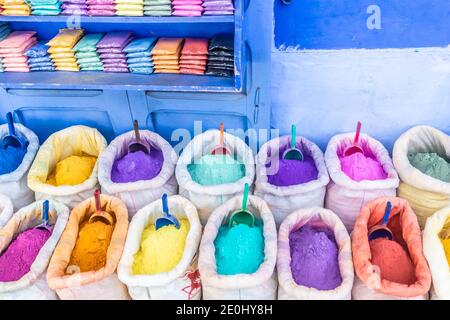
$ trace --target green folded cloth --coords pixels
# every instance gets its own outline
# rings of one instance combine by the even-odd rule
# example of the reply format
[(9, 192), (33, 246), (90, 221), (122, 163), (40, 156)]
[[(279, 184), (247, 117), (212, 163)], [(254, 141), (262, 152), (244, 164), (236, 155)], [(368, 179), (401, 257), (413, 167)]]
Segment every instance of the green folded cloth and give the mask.
[(43, 10), (37, 9), (39, 10), (32, 10), (31, 13), (33, 15), (44, 16), (48, 15), (51, 16), (59, 15), (61, 12), (61, 10)]
[(83, 68), (98, 68), (103, 67), (103, 64), (101, 62), (97, 62), (95, 63), (90, 63), (80, 64), (80, 67)]
[(89, 58), (85, 58), (77, 59), (77, 63), (81, 65), (82, 64), (90, 63), (94, 63), (101, 62), (100, 58), (96, 57), (87, 57)]
[(161, 11), (166, 11), (171, 10), (171, 6), (163, 5), (144, 5), (144, 10)]
[(144, 0), (144, 5), (148, 4), (155, 5), (164, 5), (168, 4), (171, 5), (171, 0)]
[(60, 3), (56, 4), (48, 4), (32, 5), (32, 10), (53, 10), (60, 11)]
[(81, 67), (81, 71), (103, 71), (103, 67)]
[(145, 10), (144, 13), (144, 15), (151, 16), (170, 16), (172, 15), (172, 11), (159, 11)]
[(101, 33), (93, 33), (95, 34), (90, 34), (86, 35), (77, 43), (73, 49), (74, 52), (91, 52), (96, 51), (96, 46), (98, 42), (102, 39), (104, 35)]
[(60, 1), (58, 0), (28, 0), (27, 3), (32, 6), (37, 5), (52, 5), (60, 3)]
[(79, 59), (91, 57), (99, 57), (98, 53), (96, 51), (92, 51), (90, 52), (77, 52), (75, 55), (76, 58)]

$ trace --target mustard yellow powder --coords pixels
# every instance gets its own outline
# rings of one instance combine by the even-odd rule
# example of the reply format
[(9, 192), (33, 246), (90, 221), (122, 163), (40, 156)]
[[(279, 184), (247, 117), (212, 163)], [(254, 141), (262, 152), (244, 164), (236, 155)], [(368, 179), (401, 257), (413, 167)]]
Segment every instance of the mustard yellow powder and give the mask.
[(441, 239), (442, 244), (444, 248), (445, 254), (450, 268), (450, 239)]
[(91, 223), (87, 222), (82, 225), (79, 232), (75, 247), (74, 247), (70, 261), (69, 266), (78, 266), (81, 272), (95, 271), (100, 269), (106, 265), (107, 256), (107, 252), (111, 239), (114, 228), (114, 225), (108, 225), (102, 222), (98, 221), (97, 222)]
[(94, 167), (96, 163), (97, 157), (81, 156), (71, 156), (57, 163), (55, 170), (48, 178), (47, 183), (57, 186), (64, 185), (77, 185), (82, 183), (89, 178), (92, 173)]
[(140, 249), (134, 256), (133, 271), (134, 274), (156, 274), (170, 271), (178, 264), (182, 257), (184, 251), (187, 234), (188, 234), (190, 227), (189, 221), (186, 219), (180, 219), (180, 229), (178, 229), (173, 225), (166, 226), (156, 230), (154, 223), (148, 227), (143, 231)]

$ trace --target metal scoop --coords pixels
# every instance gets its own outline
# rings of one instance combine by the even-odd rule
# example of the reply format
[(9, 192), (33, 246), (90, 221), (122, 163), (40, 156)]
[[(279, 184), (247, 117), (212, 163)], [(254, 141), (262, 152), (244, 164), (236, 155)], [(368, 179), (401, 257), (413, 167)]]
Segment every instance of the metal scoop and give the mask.
[(300, 149), (296, 148), (296, 126), (292, 124), (291, 129), (291, 147), (284, 152), (283, 155), (283, 159), (288, 160), (294, 160), (303, 161), (304, 157), (302, 152)]
[(231, 153), (231, 151), (225, 146), (224, 141), (224, 125), (222, 122), (220, 125), (220, 140), (219, 145), (214, 148), (212, 152), (212, 155), (230, 155)]
[(392, 206), (391, 202), (388, 201), (386, 205), (385, 214), (381, 225), (377, 225), (373, 227), (369, 230), (369, 241), (374, 240), (380, 238), (385, 238), (389, 240), (393, 240), (393, 234), (391, 230), (387, 227), (387, 223), (391, 212)]
[(139, 129), (138, 121), (136, 120), (135, 119), (133, 125), (135, 134), (135, 138), (128, 146), (128, 152), (130, 153), (134, 153), (140, 151), (145, 152), (143, 153), (149, 154), (151, 149), (149, 144), (145, 139), (143, 140), (141, 139)]
[(249, 187), (248, 183), (246, 183), (244, 189), (243, 200), (242, 205), (242, 209), (236, 211), (232, 213), (229, 219), (229, 225), (230, 227), (235, 226), (239, 224), (245, 224), (251, 227), (254, 226), (255, 220), (253, 213), (248, 210), (247, 211), (247, 206), (249, 191)]
[(49, 224), (49, 202), (50, 201), (46, 200), (42, 203), (41, 218), (42, 216), (42, 223), (35, 227), (35, 229), (46, 230), (44, 231), (52, 232), (52, 228)]
[(180, 227), (179, 220), (178, 222), (177, 218), (169, 213), (168, 199), (167, 194), (163, 194), (162, 199), (163, 217), (157, 218), (155, 224), (156, 230), (157, 230), (165, 226), (171, 225), (175, 225), (175, 226), (178, 230)]
[(362, 148), (359, 144), (359, 139), (362, 125), (360, 121), (358, 121), (357, 126), (356, 132), (353, 144), (345, 149), (343, 155), (346, 157), (356, 153), (360, 153), (364, 154), (364, 150)]
[(114, 221), (114, 220), (111, 214), (107, 212), (102, 210), (102, 208), (100, 196), (100, 190), (96, 189), (94, 193), (95, 202), (96, 206), (96, 212), (90, 216), (89, 221), (89, 223), (93, 223), (99, 221), (104, 223), (108, 225), (113, 225)]
[(3, 149), (5, 149), (8, 147), (19, 148), (23, 150), (24, 146), (21, 139), (16, 135), (12, 114), (11, 112), (8, 112), (6, 116), (8, 125), (9, 133), (9, 134), (2, 139), (2, 143), (1, 144)]

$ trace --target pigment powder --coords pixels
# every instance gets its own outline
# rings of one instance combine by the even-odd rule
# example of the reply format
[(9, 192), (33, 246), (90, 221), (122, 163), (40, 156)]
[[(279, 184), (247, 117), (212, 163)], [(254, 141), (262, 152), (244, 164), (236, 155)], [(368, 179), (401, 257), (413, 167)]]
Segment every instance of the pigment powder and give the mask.
[(54, 172), (48, 179), (47, 183), (57, 186), (64, 185), (77, 185), (82, 183), (89, 178), (92, 173), (94, 167), (96, 163), (97, 157), (81, 156), (71, 156), (57, 163), (56, 168)]
[(141, 151), (131, 153), (128, 153), (120, 159), (114, 162), (111, 173), (111, 180), (116, 183), (124, 183), (133, 182), (141, 180), (150, 180), (159, 174), (163, 165), (164, 160), (162, 151), (158, 149), (152, 148), (149, 155)]
[(5, 149), (0, 146), (0, 175), (7, 174), (16, 170), (20, 165), (27, 151), (20, 148), (16, 148), (9, 146)]
[(450, 268), (450, 217), (449, 217), (443, 227), (439, 235), (440, 240), (443, 246), (444, 251), (446, 256), (447, 261)]
[(372, 258), (371, 260), (372, 264), (379, 267), (381, 274), (381, 278), (392, 282), (410, 285), (416, 281), (415, 272), (415, 268), (409, 255), (401, 245), (394, 241), (383, 238), (379, 238), (369, 242)]
[[(278, 160), (278, 168), (277, 172), (273, 175), (268, 175), (268, 182), (273, 185), (278, 186), (288, 186), (301, 184), (306, 183), (313, 180), (316, 180), (318, 176), (318, 172), (313, 158), (305, 154), (303, 161), (295, 160), (282, 159)], [(269, 169), (271, 165), (275, 165), (272, 163), (265, 166)]]
[(291, 257), (291, 271), (295, 282), (300, 285), (321, 290), (332, 290), (339, 286), (342, 282), (338, 259), (338, 247), (332, 230), (326, 227), (315, 227), (306, 225), (297, 230), (289, 234), (289, 241)]
[(97, 271), (106, 265), (107, 256), (107, 252), (111, 239), (113, 231), (115, 226), (106, 224), (100, 221), (97, 221), (92, 223), (87, 222), (81, 225), (77, 240), (71, 256), (69, 266), (77, 266), (80, 272)]
[(377, 160), (370, 157), (367, 157), (363, 154), (358, 152), (353, 154), (349, 156), (343, 157), (339, 156), (341, 167), (343, 172), (353, 180), (358, 182), (364, 180), (382, 180), (387, 178), (387, 174), (384, 170), (382, 166)]
[(143, 231), (140, 249), (134, 256), (133, 269), (133, 274), (156, 274), (170, 271), (177, 265), (183, 256), (186, 240), (190, 227), (189, 221), (186, 219), (179, 219), (180, 229), (178, 229), (173, 225), (168, 225), (156, 230), (156, 226), (152, 224)]
[(51, 235), (49, 231), (40, 229), (30, 228), (18, 235), (16, 239), (12, 241), (8, 247), (0, 257), (0, 281), (6, 282), (17, 281), (29, 272), (32, 264), (33, 264), (39, 252)]
[(409, 154), (408, 158), (412, 166), (413, 166), (419, 170), (423, 173), (436, 179), (441, 180), (445, 182), (450, 182), (450, 163), (445, 159), (441, 157), (435, 153), (416, 153), (414, 154)]
[(441, 239), (442, 244), (443, 246), (447, 261), (450, 268), (450, 238), (446, 239)]
[(216, 238), (214, 242), (215, 246), (215, 256), (217, 269), (217, 273), (224, 275), (247, 274), (251, 274), (257, 271), (265, 257), (264, 252), (264, 237), (261, 222), (255, 220), (255, 225), (252, 227), (244, 224), (240, 224), (230, 227), (226, 225), (220, 227)]
[(192, 180), (202, 185), (216, 185), (232, 183), (237, 181), (245, 176), (245, 165), (234, 159), (228, 155), (205, 155), (197, 163), (189, 164), (187, 168), (191, 176)]

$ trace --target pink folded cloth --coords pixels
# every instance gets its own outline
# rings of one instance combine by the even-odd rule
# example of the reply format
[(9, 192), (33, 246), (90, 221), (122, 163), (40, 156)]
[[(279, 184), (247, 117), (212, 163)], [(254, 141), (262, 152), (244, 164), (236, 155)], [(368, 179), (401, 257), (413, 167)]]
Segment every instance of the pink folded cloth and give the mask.
[(101, 55), (100, 53), (100, 58), (103, 59), (118, 59), (122, 58), (126, 59), (126, 54), (124, 53), (102, 53)]
[(202, 12), (200, 11), (195, 11), (181, 10), (177, 10), (175, 9), (172, 14), (174, 16), (184, 16), (188, 17), (201, 16), (202, 14)]
[(129, 72), (128, 68), (118, 67), (107, 67), (109, 68), (104, 68), (103, 72), (114, 72), (127, 73)]
[(5, 57), (2, 61), (4, 65), (12, 63), (12, 64), (17, 63), (24, 63), (26, 64), (28, 60), (28, 57), (23, 56), (20, 56), (16, 57)]
[(89, 5), (94, 5), (111, 4), (115, 4), (114, 0), (88, 0), (85, 2)]
[(6, 68), (28, 68), (28, 64), (26, 63), (9, 63), (8, 64), (4, 64), (2, 65)]
[(172, 5), (200, 5), (204, 2), (201, 0), (174, 0), (173, 2), (172, 0)]
[(0, 47), (1, 49), (6, 48), (21, 48), (23, 45), (25, 43), (33, 37), (36, 33), (35, 31), (14, 31), (5, 38), (4, 40), (0, 41)]
[(96, 10), (89, 10), (88, 13), (89, 16), (114, 16), (116, 12), (115, 10), (100, 10), (94, 9)]
[(205, 9), (200, 5), (175, 5), (174, 8), (175, 10), (190, 11), (202, 11)]
[(16, 53), (22, 54), (27, 50), (37, 43), (37, 41), (35, 37), (33, 37), (24, 42), (19, 48), (0, 48), (0, 56), (3, 56), (3, 54), (7, 54)]
[(29, 67), (11, 67), (3, 69), (7, 72), (30, 72), (30, 71)]
[(102, 5), (89, 5), (89, 11), (96, 10), (104, 10), (115, 11), (115, 5), (113, 4), (109, 4), (105, 5), (101, 4)]

